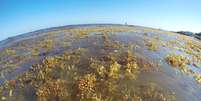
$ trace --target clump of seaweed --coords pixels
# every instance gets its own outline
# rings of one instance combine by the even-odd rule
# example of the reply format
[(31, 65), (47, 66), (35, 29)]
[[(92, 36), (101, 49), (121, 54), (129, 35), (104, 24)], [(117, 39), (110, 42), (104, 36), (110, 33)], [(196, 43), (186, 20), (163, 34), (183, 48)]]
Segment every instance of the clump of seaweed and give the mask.
[(188, 63), (189, 65), (189, 59), (188, 59), (182, 55), (171, 54), (166, 57), (166, 61), (171, 65), (175, 67), (183, 67), (187, 65)]
[(125, 67), (125, 78), (132, 79), (136, 79), (137, 77), (137, 75), (135, 75), (139, 73), (139, 65), (138, 67), (137, 63), (133, 62), (130, 63), (128, 63)]
[(92, 68), (94, 71), (94, 73), (98, 74), (96, 75), (102, 78), (105, 78), (107, 73), (107, 69), (106, 68), (102, 63), (102, 62), (96, 59), (91, 59), (90, 68)]
[(119, 74), (121, 65), (116, 62), (114, 62), (114, 63), (110, 65), (108, 75), (108, 77), (114, 79), (118, 79), (119, 78)]
[[(140, 85), (135, 85), (135, 88), (127, 89), (129, 88), (122, 88), (121, 93), (121, 94), (125, 96), (121, 96), (120, 100), (121, 99), (123, 101), (174, 101), (176, 100), (175, 95), (175, 93), (171, 91), (166, 90), (158, 86), (157, 84), (153, 83), (148, 83)], [(162, 93), (159, 93), (160, 92)]]
[(87, 75), (83, 75), (85, 76), (79, 80), (78, 81), (78, 96), (82, 98), (80, 99), (86, 99), (90, 98), (93, 94), (95, 90), (96, 76), (93, 74), (85, 74)]
[(126, 53), (125, 51), (125, 55), (123, 59), (123, 62), (124, 66), (123, 64), (124, 72), (124, 77), (128, 79), (136, 79), (137, 77), (138, 72), (139, 74), (139, 65), (138, 65), (136, 57), (133, 52), (133, 46), (130, 46), (128, 50), (127, 51)]
[[(142, 100), (143, 101), (147, 99), (149, 99), (151, 101), (174, 101), (176, 100), (175, 95), (175, 93), (170, 91), (165, 90), (159, 87), (157, 87), (157, 85), (153, 83), (147, 83), (149, 84), (142, 85), (138, 88), (136, 89), (139, 89), (135, 91), (143, 91), (141, 92), (135, 92)], [(158, 93), (160, 92), (166, 92), (164, 93)]]
[(61, 101), (68, 100), (68, 95), (69, 97), (68, 90), (67, 86), (66, 81), (58, 79), (59, 80), (53, 81), (48, 81), (39, 87), (36, 92), (37, 97), (37, 101), (47, 101), (52, 100)]
[(146, 46), (147, 46), (149, 50), (154, 51), (156, 51), (157, 50), (159, 45), (157, 40), (155, 39), (151, 39), (153, 40), (149, 40), (146, 44)]
[(195, 73), (194, 76), (193, 76), (198, 83), (201, 84), (201, 75), (197, 73)]

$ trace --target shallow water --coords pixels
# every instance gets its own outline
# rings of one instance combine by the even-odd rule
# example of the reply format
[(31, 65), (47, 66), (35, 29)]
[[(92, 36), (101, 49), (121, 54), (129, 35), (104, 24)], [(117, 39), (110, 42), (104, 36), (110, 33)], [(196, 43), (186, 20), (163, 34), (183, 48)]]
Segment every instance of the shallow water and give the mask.
[[(187, 53), (177, 50), (173, 49), (169, 47), (160, 45), (161, 41), (162, 42), (166, 43), (171, 40), (177, 40), (179, 36), (175, 35), (162, 34), (154, 30), (154, 32), (142, 32), (147, 28), (135, 27), (135, 31), (123, 32), (111, 32), (107, 33), (107, 39), (102, 32), (91, 32), (86, 35), (80, 37), (73, 34), (69, 32), (62, 32), (50, 35), (46, 32), (42, 34), (38, 34), (35, 36), (26, 36), (21, 39), (20, 37), (14, 38), (10, 43), (6, 41), (2, 42), (0, 49), (4, 56), (0, 62), (0, 66), (4, 68), (4, 61), (12, 60), (16, 56), (8, 54), (7, 56), (3, 53), (5, 48), (11, 48), (17, 52), (17, 55), (22, 54), (26, 55), (28, 57), (27, 60), (18, 60), (22, 62), (16, 68), (15, 65), (10, 68), (6, 67), (0, 71), (3, 76), (1, 76), (1, 82), (2, 86), (5, 80), (9, 80), (16, 79), (20, 75), (25, 72), (29, 71), (29, 69), (33, 64), (40, 63), (45, 57), (59, 55), (67, 51), (68, 52), (78, 49), (83, 48), (88, 50), (89, 52), (84, 55), (87, 57), (94, 57), (101, 58), (107, 56), (111, 53), (117, 54), (123, 49), (119, 48), (115, 48), (115, 46), (120, 44), (126, 47), (130, 45), (134, 46), (132, 51), (137, 57), (139, 63), (148, 65), (151, 69), (141, 72), (138, 77), (134, 84), (139, 84), (154, 83), (166, 90), (174, 91), (176, 95), (176, 101), (201, 101), (201, 88), (200, 84), (196, 82), (192, 75), (188, 75), (180, 72), (180, 70), (170, 65), (165, 61), (165, 57), (169, 54), (173, 53), (182, 55), (189, 56)], [(149, 50), (147, 44), (148, 40), (156, 39), (154, 38), (159, 37), (158, 41), (159, 45), (156, 51)], [(42, 42), (46, 40), (53, 40), (53, 46), (40, 46), (38, 42)], [(35, 56), (31, 55), (29, 48), (33, 49), (36, 45), (38, 51), (39, 49), (40, 54)], [(192, 65), (188, 65), (188, 69), (189, 68), (195, 72), (201, 73), (201, 67), (199, 68)], [(22, 49), (21, 43), (23, 42), (25, 45)], [(183, 40), (178, 42), (181, 44), (184, 44)], [(109, 46), (105, 47), (105, 43), (109, 44)], [(62, 42), (66, 42), (64, 46)], [(17, 62), (12, 64), (18, 64)], [(91, 29), (96, 28), (95, 26)], [(68, 43), (67, 47), (63, 47), (67, 45)], [(48, 50), (45, 49), (48, 47)], [(47, 44), (51, 43), (51, 41)], [(118, 42), (118, 44), (115, 43)]]

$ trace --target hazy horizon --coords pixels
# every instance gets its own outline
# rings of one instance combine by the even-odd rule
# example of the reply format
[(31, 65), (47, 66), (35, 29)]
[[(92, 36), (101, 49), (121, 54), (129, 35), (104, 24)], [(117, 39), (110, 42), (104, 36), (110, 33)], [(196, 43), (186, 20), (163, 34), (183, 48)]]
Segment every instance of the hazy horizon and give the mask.
[(126, 0), (122, 1), (118, 0), (104, 0), (98, 1), (84, 0), (86, 1), (78, 0), (42, 0), (44, 1), (36, 0), (32, 1), (24, 0), (1, 0), (0, 3), (0, 35), (0, 41), (9, 37), (41, 29), (60, 26), (76, 24), (82, 24), (105, 23), (123, 24), (126, 22), (131, 25), (136, 25), (155, 28), (158, 28), (170, 31), (184, 31), (201, 32), (201, 5), (201, 0), (167, 0), (169, 1), (155, 0), (150, 1), (144, 0), (132, 0), (134, 1)]

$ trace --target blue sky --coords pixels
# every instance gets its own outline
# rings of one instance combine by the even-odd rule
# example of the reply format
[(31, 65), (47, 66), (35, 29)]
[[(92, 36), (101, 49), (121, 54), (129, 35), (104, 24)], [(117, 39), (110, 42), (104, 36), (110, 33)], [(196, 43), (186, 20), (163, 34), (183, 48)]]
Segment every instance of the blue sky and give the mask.
[(197, 32), (201, 32), (201, 0), (0, 0), (0, 40), (6, 39), (8, 37), (17, 35), (36, 30), (50, 27), (66, 25), (73, 24), (100, 23), (118, 23), (122, 24), (126, 22), (129, 24), (139, 25), (144, 26), (158, 28), (175, 31), (180, 30), (185, 30)]

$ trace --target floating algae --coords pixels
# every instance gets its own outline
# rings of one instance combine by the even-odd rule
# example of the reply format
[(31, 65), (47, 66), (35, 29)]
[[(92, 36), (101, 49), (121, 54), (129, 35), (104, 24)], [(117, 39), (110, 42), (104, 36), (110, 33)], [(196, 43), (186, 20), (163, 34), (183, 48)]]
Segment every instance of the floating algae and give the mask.
[[(7, 86), (2, 86), (3, 95), (1, 95), (4, 100), (18, 99), (18, 96), (26, 96), (26, 94), (18, 92), (26, 92), (27, 86), (31, 88), (28, 89), (33, 89), (34, 96), (37, 101), (44, 101), (55, 100), (59, 101), (74, 100), (82, 100), (91, 101), (98, 100), (96, 101), (104, 100), (102, 101), (109, 100), (121, 100), (121, 101), (138, 99), (139, 100), (144, 100), (149, 99), (161, 101), (174, 101), (174, 94), (166, 96), (167, 92), (162, 90), (157, 90), (161, 88), (156, 87), (152, 88), (152, 85), (143, 85), (146, 90), (142, 90), (142, 86), (137, 86), (133, 88), (129, 82), (136, 80), (140, 68), (138, 66), (132, 53), (128, 51), (122, 56), (123, 59), (118, 61), (116, 60), (108, 60), (106, 61), (93, 57), (92, 62), (86, 63), (86, 67), (79, 66), (82, 64), (82, 57), (84, 53), (83, 49), (78, 49), (70, 53), (67, 53), (63, 55), (49, 57), (44, 59), (42, 63), (33, 65), (31, 69), (20, 76), (15, 80), (15, 84), (13, 81), (8, 81)], [(11, 89), (13, 92), (12, 97), (10, 93)], [(129, 89), (129, 91), (122, 91), (125, 89)], [(149, 86), (151, 87), (149, 91)], [(90, 60), (90, 58), (87, 59)]]
[(185, 57), (181, 55), (178, 55), (172, 54), (168, 56), (167, 55), (166, 59), (168, 62), (169, 63), (173, 66), (176, 67), (183, 67), (187, 65), (188, 63), (189, 65), (189, 60)]
[[(5, 69), (0, 70), (6, 74), (0, 87), (0, 100), (7, 101), (82, 101), (177, 101), (181, 101), (186, 98), (179, 94), (176, 87), (172, 89), (170, 87), (163, 84), (165, 82), (155, 82), (151, 80), (155, 77), (147, 76), (151, 73), (168, 73), (163, 71), (162, 65), (154, 61), (153, 57), (149, 57), (146, 53), (147, 52), (153, 53), (161, 51), (155, 38), (147, 43), (142, 44), (142, 40), (146, 40), (143, 35), (136, 33), (143, 31), (143, 28), (130, 26), (111, 26), (106, 26), (69, 28), (56, 30), (49, 32), (43, 32), (43, 35), (37, 37), (19, 41), (17, 45), (10, 45), (14, 48), (10, 48), (1, 51), (2, 54), (6, 52), (10, 53), (10, 60), (16, 59), (14, 57), (22, 55), (26, 57), (17, 59), (24, 65), (17, 64), (20, 66), (26, 66), (27, 69), (23, 68), (18, 70), (17, 66), (15, 66), (18, 61), (9, 62), (12, 66), (5, 68), (11, 72), (18, 73), (15, 75), (9, 76)], [(182, 56), (176, 55), (170, 55), (165, 58), (170, 65), (177, 67), (185, 67), (189, 64), (190, 60)], [(193, 76), (194, 79), (200, 82), (200, 74), (188, 74)], [(142, 75), (150, 79), (148, 80), (141, 80)], [(150, 29), (145, 31), (151, 31), (157, 34), (157, 30)], [(27, 66), (28, 61), (36, 61), (28, 65)], [(3, 54), (1, 58), (5, 58), (7, 57)], [(126, 37), (130, 40), (124, 40), (125, 35)], [(146, 51), (147, 46), (151, 51)], [(159, 81), (163, 79), (159, 77)], [(6, 64), (1, 63), (1, 66)], [(162, 42), (159, 37), (160, 42)], [(23, 52), (19, 52), (23, 50)]]

